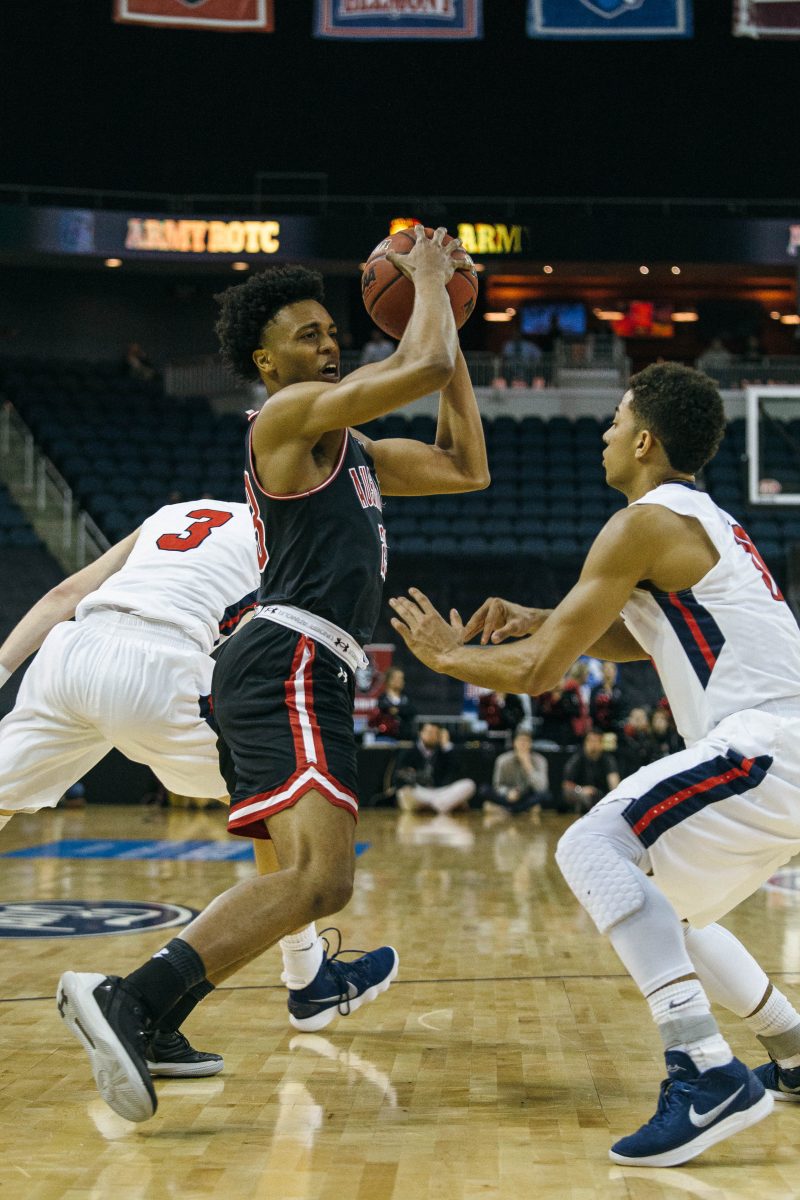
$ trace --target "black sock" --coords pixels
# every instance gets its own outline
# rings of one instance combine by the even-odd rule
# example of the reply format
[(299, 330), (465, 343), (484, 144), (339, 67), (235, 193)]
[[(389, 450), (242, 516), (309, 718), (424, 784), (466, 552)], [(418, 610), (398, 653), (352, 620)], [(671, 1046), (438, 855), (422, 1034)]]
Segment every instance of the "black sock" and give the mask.
[(199, 1002), (214, 989), (214, 985), (207, 980), (203, 980), (200, 984), (194, 986), (167, 1012), (158, 1021), (157, 1032), (170, 1033), (178, 1030)]
[(206, 970), (201, 958), (190, 944), (179, 938), (175, 938), (146, 963), (125, 978), (125, 986), (134, 992), (142, 1002), (156, 1026), (165, 1014), (170, 1011), (188, 991), (205, 980)]

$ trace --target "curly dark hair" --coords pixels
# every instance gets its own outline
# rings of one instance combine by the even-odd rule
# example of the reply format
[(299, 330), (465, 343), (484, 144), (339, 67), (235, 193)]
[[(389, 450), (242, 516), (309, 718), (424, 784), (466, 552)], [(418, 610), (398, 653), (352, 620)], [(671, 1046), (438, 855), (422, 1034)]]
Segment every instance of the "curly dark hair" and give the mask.
[(220, 353), (224, 364), (240, 378), (248, 381), (257, 380), (260, 376), (251, 356), (260, 344), (263, 329), (282, 307), (303, 300), (324, 301), (324, 288), (322, 275), (318, 272), (300, 265), (277, 265), (250, 277), (244, 284), (231, 286), (214, 297), (220, 307), (220, 314), (215, 326), (220, 344)]
[(725, 418), (722, 400), (715, 382), (702, 372), (678, 363), (669, 362), (651, 365), (630, 378), (629, 387), (632, 392), (631, 410), (639, 428), (650, 430), (663, 446), (672, 468), (683, 473), (694, 474), (715, 456), (725, 432)]

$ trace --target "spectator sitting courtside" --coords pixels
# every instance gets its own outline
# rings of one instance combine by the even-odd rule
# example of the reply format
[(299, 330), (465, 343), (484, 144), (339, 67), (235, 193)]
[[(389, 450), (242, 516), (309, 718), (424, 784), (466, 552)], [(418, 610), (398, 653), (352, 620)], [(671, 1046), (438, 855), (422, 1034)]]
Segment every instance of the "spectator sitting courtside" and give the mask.
[(409, 741), (414, 739), (416, 710), (405, 691), (405, 673), (400, 667), (390, 667), (386, 673), (383, 688), (377, 698), (377, 709), (370, 715), (368, 724), (378, 737), (395, 740)]
[(551, 804), (547, 761), (544, 756), (532, 750), (532, 735), (526, 730), (520, 728), (514, 736), (513, 749), (498, 756), (494, 764), (492, 786), (484, 790), (484, 811), (501, 811), (514, 815), (529, 812), (535, 814)]
[(531, 714), (526, 714), (523, 700), (515, 694), (491, 691), (480, 696), (478, 703), (478, 715), (480, 719), (486, 722), (487, 730), (495, 732), (512, 731)]
[(659, 755), (650, 733), (650, 721), (646, 708), (634, 707), (630, 711), (621, 731), (617, 747), (617, 756), (622, 771), (625, 776), (632, 774), (637, 770), (655, 760)]
[(538, 697), (538, 711), (541, 721), (537, 734), (537, 741), (549, 741), (559, 747), (575, 746), (582, 738), (590, 725), (589, 710), (584, 695), (589, 669), (587, 664), (579, 660), (567, 672), (556, 689)]
[(564, 769), (562, 788), (563, 798), (570, 810), (580, 814), (589, 810), (621, 781), (615, 757), (603, 750), (603, 738), (599, 732), (591, 730), (584, 735), (582, 748), (569, 759)]
[(400, 751), (397, 758), (394, 777), (398, 806), (402, 811), (411, 812), (427, 810), (442, 814), (467, 807), (477, 788), (472, 779), (455, 779), (456, 765), (454, 749), (447, 730), (431, 722), (422, 724), (415, 746)]
[(671, 719), (671, 715), (666, 709), (659, 707), (653, 711), (650, 721), (650, 734), (653, 744), (656, 759), (675, 753), (684, 748), (684, 743), (674, 726)]
[(618, 668), (616, 663), (605, 661), (602, 665), (602, 681), (591, 688), (590, 705), (590, 715), (594, 728), (604, 733), (610, 732), (619, 733), (624, 721), (625, 705), (623, 694), (618, 682)]

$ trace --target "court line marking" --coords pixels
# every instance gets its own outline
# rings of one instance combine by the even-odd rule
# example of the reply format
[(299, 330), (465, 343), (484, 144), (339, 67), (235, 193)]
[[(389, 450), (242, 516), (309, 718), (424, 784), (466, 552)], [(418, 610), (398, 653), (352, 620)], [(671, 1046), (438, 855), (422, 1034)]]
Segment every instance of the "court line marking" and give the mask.
[[(563, 982), (574, 980), (591, 981), (626, 979), (633, 982), (626, 972), (605, 974), (536, 975), (505, 977), (496, 976), (425, 979), (395, 979), (392, 984), (393, 988), (405, 986), (434, 986), (442, 984), (509, 983), (526, 983), (542, 981)], [(229, 991), (270, 990), (285, 993), (285, 985), (279, 984), (220, 985), (214, 990), (218, 992)], [(42, 996), (0, 997), (0, 1004), (52, 1001), (56, 993)], [(793, 971), (766, 971), (770, 978), (780, 978), (792, 982), (800, 982), (800, 973)]]

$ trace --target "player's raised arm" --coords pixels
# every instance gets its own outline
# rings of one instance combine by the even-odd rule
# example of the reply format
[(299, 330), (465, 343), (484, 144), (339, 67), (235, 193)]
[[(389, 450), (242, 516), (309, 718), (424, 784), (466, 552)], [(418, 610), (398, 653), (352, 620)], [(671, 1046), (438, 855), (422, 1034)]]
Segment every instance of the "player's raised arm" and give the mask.
[(18, 623), (0, 646), (0, 686), (7, 681), (11, 674), (32, 654), (38, 649), (51, 629), (60, 622), (71, 619), (80, 601), (97, 588), (124, 565), (138, 537), (138, 529), (107, 551), (95, 561), (56, 585), (39, 600)]
[[(412, 280), (416, 291), (412, 314), (396, 352), (376, 369), (357, 371), (340, 382), (326, 386), (322, 375), (319, 382), (302, 382), (280, 389), (261, 410), (253, 431), (254, 451), (269, 450), (285, 440), (313, 445), (327, 432), (367, 422), (447, 385), (453, 373), (458, 345), (455, 322), (445, 287), (457, 266), (453, 253), (461, 245), (455, 240), (443, 246), (444, 229), (439, 229), (428, 239), (420, 227), (416, 242), (408, 254), (390, 256), (392, 263)], [(303, 336), (321, 339), (323, 356), (327, 337), (331, 347), (331, 360), (338, 362), (338, 350), (331, 329), (309, 329)], [(263, 347), (254, 352), (253, 358), (263, 377), (271, 367), (268, 333)]]
[(454, 374), (441, 392), (435, 444), (431, 446), (411, 439), (399, 438), (368, 440), (359, 433), (373, 459), (383, 495), (424, 495), (481, 490), (489, 486), (490, 478), (483, 428), (477, 403), (464, 356), (459, 349)]

